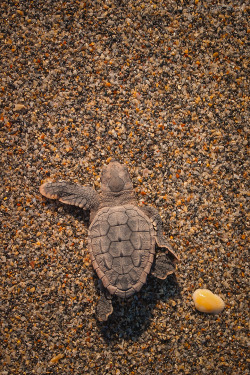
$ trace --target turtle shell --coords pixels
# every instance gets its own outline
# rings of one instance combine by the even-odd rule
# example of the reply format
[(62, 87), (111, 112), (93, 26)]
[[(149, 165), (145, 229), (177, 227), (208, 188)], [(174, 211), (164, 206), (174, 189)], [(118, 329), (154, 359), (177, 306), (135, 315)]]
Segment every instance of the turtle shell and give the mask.
[(126, 205), (122, 206), (109, 207), (99, 210), (89, 228), (89, 232), (88, 236), (90, 255), (93, 266), (102, 282), (109, 292), (123, 298), (128, 297), (140, 290), (143, 285), (146, 281), (147, 276), (150, 271), (154, 259), (155, 249), (155, 238), (153, 226), (150, 220), (138, 207), (131, 205)]

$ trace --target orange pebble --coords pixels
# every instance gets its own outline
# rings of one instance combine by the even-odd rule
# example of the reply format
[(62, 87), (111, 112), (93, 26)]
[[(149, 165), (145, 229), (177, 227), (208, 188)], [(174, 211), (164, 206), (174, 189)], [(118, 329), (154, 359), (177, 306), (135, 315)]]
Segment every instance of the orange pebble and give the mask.
[(224, 301), (217, 295), (212, 293), (210, 290), (206, 289), (197, 289), (193, 294), (193, 298), (195, 305), (196, 309), (202, 312), (215, 314), (219, 313), (224, 309), (225, 305)]

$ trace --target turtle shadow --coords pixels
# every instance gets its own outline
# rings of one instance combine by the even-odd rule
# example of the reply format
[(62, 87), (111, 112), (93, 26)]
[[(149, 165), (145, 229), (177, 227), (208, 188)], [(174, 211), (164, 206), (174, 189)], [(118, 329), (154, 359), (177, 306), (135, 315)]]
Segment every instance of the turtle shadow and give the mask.
[(70, 215), (76, 219), (80, 222), (82, 222), (85, 227), (88, 228), (90, 224), (90, 211), (88, 210), (84, 210), (81, 208), (75, 206), (67, 205), (63, 203), (56, 201), (52, 201), (48, 199), (46, 199), (47, 206), (49, 207), (51, 211), (57, 213), (62, 214), (62, 212), (67, 215), (67, 214)]
[(115, 297), (113, 297), (113, 313), (106, 322), (96, 322), (106, 344), (113, 344), (114, 342), (129, 341), (137, 341), (140, 337), (149, 327), (154, 317), (154, 312), (157, 304), (161, 301), (166, 302), (171, 298), (176, 299), (180, 297), (181, 288), (179, 284), (174, 274), (168, 276), (166, 280), (159, 280), (151, 275), (148, 276), (147, 283), (142, 287), (141, 291), (130, 298), (126, 300)]

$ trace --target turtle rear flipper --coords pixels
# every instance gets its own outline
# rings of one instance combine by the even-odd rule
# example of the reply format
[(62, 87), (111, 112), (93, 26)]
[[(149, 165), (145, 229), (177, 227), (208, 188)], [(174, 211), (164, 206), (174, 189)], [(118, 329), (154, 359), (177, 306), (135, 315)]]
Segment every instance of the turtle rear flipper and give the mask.
[(58, 182), (48, 182), (41, 185), (39, 190), (41, 194), (48, 198), (53, 199), (57, 199), (61, 202), (66, 204), (73, 205), (80, 207), (87, 210), (99, 207), (99, 196), (97, 192), (93, 189), (87, 186), (79, 186), (79, 185), (63, 181)]
[(111, 315), (113, 311), (112, 300), (110, 293), (101, 285), (101, 295), (97, 305), (97, 309), (96, 311), (97, 317), (99, 321), (107, 321), (109, 316), (110, 315)]
[(175, 272), (175, 266), (168, 254), (161, 254), (156, 258), (155, 262), (152, 267), (152, 271), (151, 272), (154, 277), (161, 279), (166, 279), (167, 276)]

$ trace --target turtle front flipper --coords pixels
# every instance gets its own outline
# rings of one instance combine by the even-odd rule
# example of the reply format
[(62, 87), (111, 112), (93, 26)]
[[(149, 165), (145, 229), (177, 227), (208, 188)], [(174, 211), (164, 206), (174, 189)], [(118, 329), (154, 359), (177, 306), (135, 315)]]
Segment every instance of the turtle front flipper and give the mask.
[(100, 292), (101, 295), (97, 305), (97, 312), (96, 310), (97, 317), (99, 321), (107, 321), (109, 316), (112, 314), (113, 310), (112, 302), (112, 298), (110, 294), (107, 289), (106, 290), (102, 284), (101, 283)]
[(173, 249), (173, 248), (166, 239), (161, 231), (157, 230), (156, 237), (157, 246), (162, 247), (167, 249), (169, 253), (169, 257), (171, 257), (173, 262), (175, 262), (175, 263), (180, 261), (180, 259), (179, 257)]
[(140, 207), (150, 218), (153, 224), (156, 234), (156, 242), (159, 247), (162, 247), (167, 249), (169, 253), (168, 255), (173, 258), (171, 262), (178, 262), (180, 259), (166, 239), (163, 233), (163, 225), (161, 217), (156, 208), (155, 208), (151, 206), (145, 207)]
[(174, 264), (168, 255), (169, 254), (161, 254), (156, 258), (155, 262), (152, 267), (151, 272), (151, 274), (157, 278), (162, 279), (166, 279), (167, 276), (175, 272), (175, 266)]
[(87, 210), (89, 209), (98, 208), (99, 204), (99, 196), (97, 192), (93, 188), (86, 186), (82, 186), (68, 182), (62, 181), (58, 182), (48, 182), (41, 185), (39, 190), (41, 194), (48, 198), (53, 199), (57, 199), (61, 202), (66, 204), (73, 205), (80, 207)]

